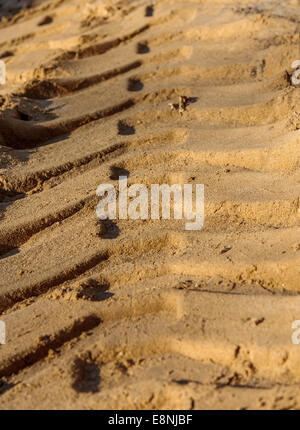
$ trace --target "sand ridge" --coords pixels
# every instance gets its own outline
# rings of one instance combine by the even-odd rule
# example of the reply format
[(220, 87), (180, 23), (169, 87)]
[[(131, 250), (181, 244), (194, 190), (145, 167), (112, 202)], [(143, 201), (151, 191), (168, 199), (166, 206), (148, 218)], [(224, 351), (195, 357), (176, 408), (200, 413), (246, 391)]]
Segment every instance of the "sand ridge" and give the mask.
[[(0, 57), (7, 66), (7, 83), (0, 90), (0, 317), (7, 325), (7, 343), (0, 346), (0, 409), (299, 409), (299, 346), (291, 343), (292, 322), (299, 319), (300, 232), (299, 228), (300, 162), (300, 89), (291, 84), (292, 63), (299, 58), (300, 5), (298, 0), (281, 1), (190, 0), (186, 1), (102, 0), (48, 0), (18, 3), (4, 1), (0, 31)], [(96, 187), (102, 183), (116, 184), (119, 174), (127, 174), (129, 184), (198, 183), (205, 184), (205, 223), (202, 231), (185, 232), (183, 221), (121, 220), (100, 226), (96, 216)], [(180, 111), (174, 107), (180, 96), (190, 100)]]

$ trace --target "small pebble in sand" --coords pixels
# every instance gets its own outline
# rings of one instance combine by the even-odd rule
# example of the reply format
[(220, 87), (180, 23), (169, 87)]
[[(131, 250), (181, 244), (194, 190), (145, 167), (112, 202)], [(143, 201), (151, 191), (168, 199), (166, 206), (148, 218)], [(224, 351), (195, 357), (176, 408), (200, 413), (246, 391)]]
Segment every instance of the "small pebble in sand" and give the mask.
[(171, 110), (177, 110), (181, 116), (182, 115), (183, 115), (184, 110), (185, 111), (188, 104), (188, 98), (185, 96), (179, 96), (179, 104), (169, 103)]

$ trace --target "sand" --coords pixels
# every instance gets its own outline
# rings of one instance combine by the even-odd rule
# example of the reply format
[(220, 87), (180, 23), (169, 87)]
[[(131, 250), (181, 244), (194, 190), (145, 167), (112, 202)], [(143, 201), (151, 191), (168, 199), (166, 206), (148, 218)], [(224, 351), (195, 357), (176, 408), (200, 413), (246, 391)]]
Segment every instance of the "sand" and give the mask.
[[(0, 409), (295, 409), (300, 407), (300, 345), (292, 344), (292, 322), (300, 319), (300, 241), (299, 218), (300, 174), (300, 88), (291, 83), (292, 63), (299, 58), (300, 1), (294, 0), (247, 1), (227, 0), (158, 0), (154, 3), (141, 0), (68, 0), (19, 2), (2, 0), (0, 31), (0, 57), (7, 65), (7, 84), (0, 86), (0, 319), (7, 324), (6, 345), (0, 345)], [(116, 185), (120, 173), (128, 177), (128, 184), (205, 184), (205, 223), (201, 231), (185, 231), (183, 220), (120, 220), (100, 224), (96, 216), (97, 186), (106, 183)], [(177, 105), (180, 95), (191, 101), (179, 111)]]

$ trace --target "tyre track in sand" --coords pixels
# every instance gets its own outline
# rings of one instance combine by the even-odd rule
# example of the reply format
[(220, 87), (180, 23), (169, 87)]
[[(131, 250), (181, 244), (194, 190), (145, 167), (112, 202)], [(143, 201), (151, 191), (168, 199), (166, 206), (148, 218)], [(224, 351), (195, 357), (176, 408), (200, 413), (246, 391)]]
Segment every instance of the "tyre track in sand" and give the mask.
[[(299, 4), (290, 0), (284, 9), (277, 0), (251, 3), (228, 0), (186, 1), (158, 0), (153, 6), (143, 0), (89, 5), (83, 0), (46, 3), (21, 12), (0, 28), (0, 51), (6, 53), (8, 80), (3, 92), (0, 122), (0, 318), (7, 323), (7, 344), (0, 346), (0, 403), (2, 409), (29, 408), (193, 409), (230, 408), (288, 409), (299, 408), (299, 351), (291, 341), (291, 323), (299, 318), (300, 262), (299, 198), (300, 194), (300, 90), (290, 84), (291, 64), (299, 57)], [(133, 221), (97, 222), (95, 210), (97, 204), (96, 189), (100, 183), (117, 184), (118, 174), (126, 174), (129, 184), (181, 183), (205, 183), (205, 225), (201, 231), (185, 232), (183, 221)], [(182, 115), (168, 105), (177, 102), (180, 95), (191, 101)]]

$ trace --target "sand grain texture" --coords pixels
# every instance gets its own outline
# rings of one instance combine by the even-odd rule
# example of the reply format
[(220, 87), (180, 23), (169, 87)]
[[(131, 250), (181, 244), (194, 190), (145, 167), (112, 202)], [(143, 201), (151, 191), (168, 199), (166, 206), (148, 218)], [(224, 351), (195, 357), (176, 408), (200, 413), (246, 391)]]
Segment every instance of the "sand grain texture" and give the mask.
[[(158, 0), (154, 4), (141, 0), (61, 0), (28, 2), (1, 2), (0, 54), (7, 67), (7, 84), (0, 87), (0, 319), (7, 323), (7, 343), (0, 346), (0, 409), (299, 409), (300, 346), (291, 344), (292, 322), (300, 319), (300, 241), (299, 218), (300, 174), (300, 88), (291, 85), (292, 63), (299, 58), (300, 3), (296, 0), (277, 1), (193, 0), (188, 1)], [(129, 184), (196, 183), (205, 184), (205, 225), (202, 231), (186, 232), (183, 221), (125, 221), (98, 223), (96, 216), (96, 187), (102, 183), (116, 184), (119, 174), (126, 174)]]

